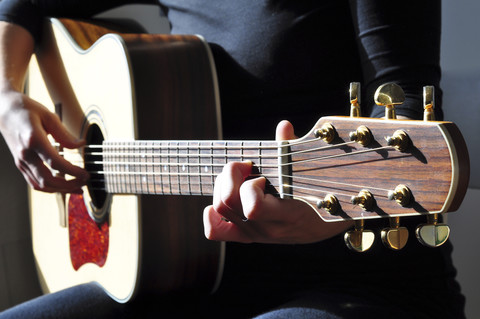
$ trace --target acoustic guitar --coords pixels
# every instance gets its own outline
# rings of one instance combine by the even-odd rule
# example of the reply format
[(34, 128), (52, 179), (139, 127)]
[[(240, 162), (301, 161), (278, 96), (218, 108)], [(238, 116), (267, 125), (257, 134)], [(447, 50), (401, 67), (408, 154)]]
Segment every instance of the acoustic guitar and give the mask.
[(355, 117), (323, 117), (303, 138), (287, 141), (222, 141), (218, 90), (212, 55), (204, 40), (197, 36), (121, 33), (106, 26), (79, 21), (51, 19), (45, 26), (45, 36), (30, 64), (25, 92), (60, 115), (63, 122), (73, 134), (87, 139), (87, 145), (79, 150), (58, 149), (66, 159), (89, 170), (92, 177), (82, 194), (50, 194), (30, 190), (33, 247), (40, 281), (45, 292), (52, 292), (85, 282), (97, 281), (110, 296), (119, 302), (126, 302), (142, 292), (171, 293), (186, 291), (205, 293), (214, 291), (221, 281), (226, 244), (206, 240), (203, 235), (202, 210), (211, 200), (215, 178), (228, 161), (252, 160), (255, 166), (255, 175), (264, 175), (272, 192), (285, 200), (300, 200), (306, 202), (326, 221), (354, 220), (357, 227), (346, 236), (353, 248), (360, 248), (354, 241), (363, 239), (363, 220), (387, 217), (395, 221), (401, 216), (430, 215), (453, 211), (460, 205), (468, 185), (469, 163), (465, 142), (456, 126), (449, 122), (378, 119)]

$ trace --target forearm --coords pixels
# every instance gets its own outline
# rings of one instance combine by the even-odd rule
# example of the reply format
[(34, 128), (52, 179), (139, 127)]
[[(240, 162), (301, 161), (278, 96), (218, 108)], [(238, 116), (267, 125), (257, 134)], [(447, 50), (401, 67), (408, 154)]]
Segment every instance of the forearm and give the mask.
[(4, 92), (9, 90), (22, 91), (27, 68), (29, 61), (34, 49), (34, 41), (32, 35), (24, 28), (14, 24), (2, 21), (0, 21), (0, 90)]
[(441, 91), (438, 87), (440, 79), (439, 53), (440, 49), (441, 14), (440, 1), (432, 0), (417, 1), (413, 0), (398, 1), (366, 0), (351, 1), (351, 8), (357, 35), (358, 46), (360, 51), (363, 76), (364, 94), (363, 105), (369, 109), (370, 116), (382, 116), (384, 112), (382, 107), (375, 106), (373, 99), (374, 92), (378, 86), (386, 82), (394, 82), (398, 84), (404, 89), (406, 97), (405, 103), (397, 108), (397, 114), (414, 118), (422, 118), (422, 86), (427, 85), (432, 85), (436, 87), (437, 118), (441, 117)]

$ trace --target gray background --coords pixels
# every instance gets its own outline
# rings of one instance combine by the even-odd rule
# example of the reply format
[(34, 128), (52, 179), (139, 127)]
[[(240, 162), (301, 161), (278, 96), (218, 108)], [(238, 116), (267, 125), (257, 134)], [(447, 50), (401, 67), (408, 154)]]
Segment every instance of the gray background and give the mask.
[[(444, 108), (447, 120), (455, 121), (462, 131), (469, 147), (472, 170), (469, 189), (464, 202), (458, 212), (449, 215), (448, 219), (452, 230), (451, 239), (455, 246), (453, 258), (458, 271), (458, 279), (467, 298), (467, 318), (480, 318), (479, 286), (480, 282), (480, 250), (476, 245), (477, 228), (480, 223), (480, 217), (475, 199), (480, 197), (480, 169), (477, 165), (480, 157), (480, 64), (479, 60), (480, 40), (480, 29), (478, 25), (478, 17), (480, 13), (480, 0), (443, 0), (442, 66), (443, 70)], [(27, 191), (21, 175), (16, 170), (3, 139), (0, 140), (0, 310), (11, 306), (40, 294), (40, 290), (36, 276), (31, 248), (28, 209)], [(138, 5), (121, 8), (109, 13), (110, 16), (130, 16), (139, 17), (147, 29), (153, 32), (161, 32), (168, 29), (167, 21), (158, 19), (158, 11), (147, 6)]]

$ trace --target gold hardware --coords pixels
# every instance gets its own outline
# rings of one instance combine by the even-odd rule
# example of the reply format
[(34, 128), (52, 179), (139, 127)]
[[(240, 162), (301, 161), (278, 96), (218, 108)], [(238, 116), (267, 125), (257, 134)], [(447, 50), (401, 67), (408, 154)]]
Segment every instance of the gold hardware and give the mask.
[[(418, 226), (416, 230), (416, 235), (418, 240), (424, 245), (430, 247), (437, 247), (445, 243), (448, 238), (450, 233), (450, 229), (448, 225), (441, 223), (440, 225), (438, 222), (438, 214), (427, 215), (427, 224), (423, 224)], [(434, 108), (435, 106), (435, 101), (434, 86), (424, 86), (423, 89), (424, 121), (431, 121), (435, 120)]]
[(424, 121), (431, 121), (435, 120), (434, 108), (435, 104), (434, 87), (432, 86), (424, 86), (423, 89), (423, 93), (424, 113)]
[(393, 191), (389, 191), (388, 194), (388, 199), (390, 200), (394, 200), (399, 204), (402, 206), (406, 206), (410, 203), (412, 196), (411, 190), (405, 185), (401, 184), (400, 183)]
[(376, 104), (379, 105), (385, 106), (385, 119), (396, 119), (395, 106), (402, 104), (405, 100), (405, 95), (403, 89), (398, 85), (394, 83), (386, 83), (380, 86), (379, 86), (375, 93), (374, 98)]
[(315, 132), (315, 136), (316, 138), (320, 138), (326, 142), (329, 143), (331, 143), (335, 137), (336, 133), (336, 131), (334, 127), (329, 123), (325, 123), (322, 127)]
[(344, 236), (344, 240), (348, 248), (357, 252), (364, 252), (371, 248), (375, 239), (375, 235), (372, 231), (368, 230), (364, 230), (364, 220), (355, 220), (354, 230), (346, 232)]
[(360, 103), (361, 99), (361, 86), (359, 82), (351, 82), (349, 91), (350, 97), (350, 101), (351, 105), (350, 114), (351, 117), (360, 117), (361, 115)]
[(385, 246), (393, 250), (399, 250), (403, 248), (406, 244), (408, 240), (409, 233), (407, 227), (400, 227), (400, 217), (391, 217), (390, 220), (390, 228), (385, 228), (381, 231), (381, 235), (382, 241)]
[(401, 130), (396, 130), (393, 135), (385, 138), (387, 142), (387, 145), (395, 147), (396, 149), (400, 151), (404, 151), (409, 147), (410, 143), (410, 139), (407, 134), (407, 133)]
[(353, 131), (349, 133), (350, 140), (358, 143), (364, 146), (367, 146), (372, 141), (373, 137), (371, 131), (365, 126), (363, 125), (358, 127), (356, 131)]
[(363, 210), (369, 211), (372, 209), (375, 202), (373, 195), (367, 190), (361, 190), (357, 196), (352, 196), (351, 200), (352, 204), (360, 206)]
[(327, 194), (324, 198), (323, 200), (319, 200), (317, 203), (317, 207), (321, 209), (323, 209), (330, 214), (334, 215), (338, 210), (339, 210), (340, 206), (338, 199), (333, 195), (329, 194)]
[(438, 223), (438, 214), (427, 215), (427, 224), (422, 224), (417, 227), (416, 232), (416, 236), (420, 243), (428, 247), (438, 247), (445, 243), (449, 237), (450, 229), (448, 225), (442, 223)]

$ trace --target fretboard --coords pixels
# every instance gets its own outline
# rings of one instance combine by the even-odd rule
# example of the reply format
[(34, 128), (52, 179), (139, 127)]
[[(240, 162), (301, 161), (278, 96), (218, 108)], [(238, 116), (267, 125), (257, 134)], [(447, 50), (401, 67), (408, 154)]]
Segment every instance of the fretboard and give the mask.
[(278, 184), (278, 144), (273, 141), (249, 141), (245, 142), (233, 141), (130, 141), (126, 142), (104, 141), (102, 149), (102, 160), (103, 168), (102, 172), (105, 177), (105, 185), (107, 192), (121, 194), (161, 194), (184, 195), (213, 195), (213, 188), (216, 176), (221, 173), (223, 168), (228, 162), (249, 160), (253, 162), (255, 167), (252, 176), (262, 175), (267, 177), (271, 184)]

